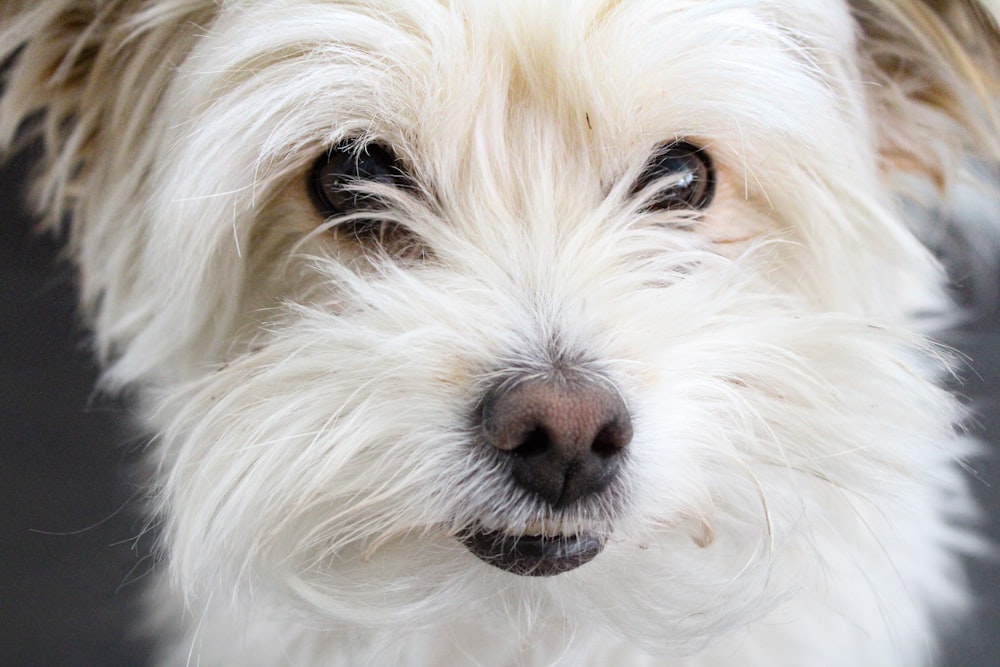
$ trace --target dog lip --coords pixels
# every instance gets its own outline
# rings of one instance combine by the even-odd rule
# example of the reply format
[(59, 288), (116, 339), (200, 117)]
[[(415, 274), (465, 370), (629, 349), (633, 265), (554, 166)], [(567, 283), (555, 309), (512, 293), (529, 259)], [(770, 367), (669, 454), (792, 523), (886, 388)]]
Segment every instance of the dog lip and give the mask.
[(605, 540), (592, 532), (573, 535), (514, 535), (499, 531), (481, 531), (466, 534), (462, 538), (463, 544), (476, 556), (488, 564), (511, 573), (526, 576), (554, 576), (577, 568), (589, 562), (603, 550)]

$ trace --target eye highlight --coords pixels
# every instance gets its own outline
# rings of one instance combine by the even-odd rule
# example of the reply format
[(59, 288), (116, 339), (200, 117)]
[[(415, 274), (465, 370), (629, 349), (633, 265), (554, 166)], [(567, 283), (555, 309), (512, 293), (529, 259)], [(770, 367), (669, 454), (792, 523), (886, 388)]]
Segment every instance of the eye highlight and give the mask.
[(375, 195), (361, 191), (364, 185), (374, 183), (399, 186), (405, 185), (408, 179), (398, 159), (389, 147), (374, 142), (359, 146), (354, 141), (344, 141), (331, 148), (314, 162), (309, 174), (308, 184), (311, 197), (317, 210), (326, 217), (372, 208), (379, 204), (379, 198)]
[(684, 210), (702, 210), (711, 203), (715, 190), (715, 172), (711, 158), (703, 149), (686, 141), (677, 141), (658, 146), (646, 164), (631, 191), (633, 196), (650, 188), (656, 188), (645, 204), (645, 209), (655, 211)]

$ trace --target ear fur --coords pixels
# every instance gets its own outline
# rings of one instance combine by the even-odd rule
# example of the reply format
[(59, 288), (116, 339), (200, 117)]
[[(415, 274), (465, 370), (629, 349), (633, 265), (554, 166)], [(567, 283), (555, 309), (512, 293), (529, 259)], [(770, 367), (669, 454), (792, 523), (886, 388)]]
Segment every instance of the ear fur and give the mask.
[(942, 189), (951, 175), (961, 170), (958, 161), (972, 156), (993, 164), (1000, 159), (1000, 123), (996, 108), (1000, 86), (1000, 31), (997, 24), (1000, 5), (996, 0), (852, 0), (852, 7), (860, 32), (860, 53), (865, 81), (870, 85), (869, 97), (886, 171), (926, 174)]
[(6, 63), (3, 95), (0, 99), (0, 149), (9, 150), (15, 142), (42, 136), (45, 169), (37, 186), (38, 207), (52, 221), (61, 220), (63, 211), (72, 210), (79, 191), (92, 190), (97, 181), (130, 173), (124, 164), (138, 165), (134, 151), (148, 143), (137, 139), (148, 130), (174, 68), (189, 49), (198, 25), (210, 19), (217, 9), (214, 0), (7, 0), (0, 9), (0, 63)]

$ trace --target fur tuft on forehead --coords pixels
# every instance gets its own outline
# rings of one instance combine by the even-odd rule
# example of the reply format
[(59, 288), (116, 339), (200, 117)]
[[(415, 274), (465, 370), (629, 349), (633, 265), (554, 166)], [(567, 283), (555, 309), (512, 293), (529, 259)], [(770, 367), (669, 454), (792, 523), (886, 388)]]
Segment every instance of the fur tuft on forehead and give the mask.
[[(806, 8), (778, 2), (700, 3), (613, 2), (527, 3), (514, 9), (509, 3), (443, 3), (433, 0), (396, 6), (378, 2), (335, 4), (300, 0), (249, 4), (180, 0), (151, 3), (138, 0), (53, 0), (41, 3), (19, 0), (4, 3), (0, 55), (14, 62), (8, 69), (0, 136), (8, 145), (25, 121), (44, 133), (50, 153), (63, 168), (44, 190), (46, 203), (58, 203), (70, 196), (65, 186), (80, 176), (76, 167), (104, 142), (143, 144), (141, 129), (160, 106), (174, 69), (182, 66), (196, 44), (207, 39), (216, 53), (208, 56), (220, 80), (231, 85), (281, 62), (343, 51), (361, 59), (365, 54), (396, 67), (439, 53), (508, 53), (509, 95), (583, 91), (593, 82), (580, 60), (618, 60), (615, 74), (627, 76), (599, 102), (614, 104), (617, 92), (642, 112), (627, 79), (655, 75), (649, 68), (668, 59), (673, 72), (682, 71), (685, 58), (692, 61), (692, 77), (710, 74), (699, 67), (713, 45), (687, 41), (709, 37), (725, 44), (727, 24), (745, 30), (740, 39), (779, 30), (817, 60), (856, 57), (864, 70), (859, 82), (875, 108), (891, 110), (896, 121), (912, 118), (912, 131), (883, 137), (886, 153), (903, 155), (933, 128), (935, 113), (966, 129), (966, 147), (998, 153), (988, 120), (970, 110), (996, 91), (998, 36), (993, 11), (971, 0), (956, 2), (861, 0)], [(681, 79), (662, 95), (681, 98), (698, 81)], [(855, 21), (861, 28), (855, 53), (847, 52)], [(102, 137), (102, 128), (117, 127), (114, 138)], [(914, 149), (911, 161), (927, 153)]]

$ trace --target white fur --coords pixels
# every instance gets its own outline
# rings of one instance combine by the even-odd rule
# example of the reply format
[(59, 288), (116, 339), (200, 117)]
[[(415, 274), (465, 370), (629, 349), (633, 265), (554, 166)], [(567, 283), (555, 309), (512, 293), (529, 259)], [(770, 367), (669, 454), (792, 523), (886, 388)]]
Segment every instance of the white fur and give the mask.
[[(941, 271), (904, 216), (893, 157), (901, 145), (920, 157), (919, 174), (959, 171), (957, 156), (975, 147), (984, 112), (971, 110), (976, 91), (937, 73), (970, 118), (913, 102), (907, 82), (883, 73), (846, 3), (751, 0), (596, 2), (382, 0), (138, 1), (107, 3), (81, 29), (62, 13), (90, 5), (82, 0), (45, 0), (10, 9), (0, 54), (23, 45), (0, 106), (0, 132), (9, 142), (32, 112), (47, 137), (48, 157), (38, 196), (44, 210), (72, 214), (69, 239), (108, 389), (133, 388), (153, 438), (151, 513), (161, 532), (166, 571), (153, 600), (164, 665), (433, 665), (906, 666), (930, 663), (941, 630), (969, 604), (958, 557), (977, 545), (966, 525), (973, 512), (958, 461), (973, 450), (960, 434), (960, 405), (938, 383), (950, 370), (948, 355), (923, 338), (927, 313), (946, 313)], [(475, 468), (468, 418), (491, 379), (513, 367), (546, 369), (557, 359), (573, 359), (617, 383), (636, 428), (625, 473), (630, 500), (618, 515), (569, 511), (555, 518), (511, 495), (493, 470)], [(303, 174), (328, 145), (359, 135), (389, 144), (412, 167), (420, 192), (396, 195), (394, 214), (432, 253), (423, 261), (395, 258), (336, 241), (306, 195)], [(542, 520), (609, 531), (609, 545), (592, 563), (553, 578), (519, 577), (482, 564), (454, 536), (469, 524), (519, 531)], [(717, 197), (700, 220), (644, 211), (627, 192), (654, 145), (676, 137), (695, 139), (710, 152), (720, 171)], [(904, 2), (870, 2), (889, 21)]]

